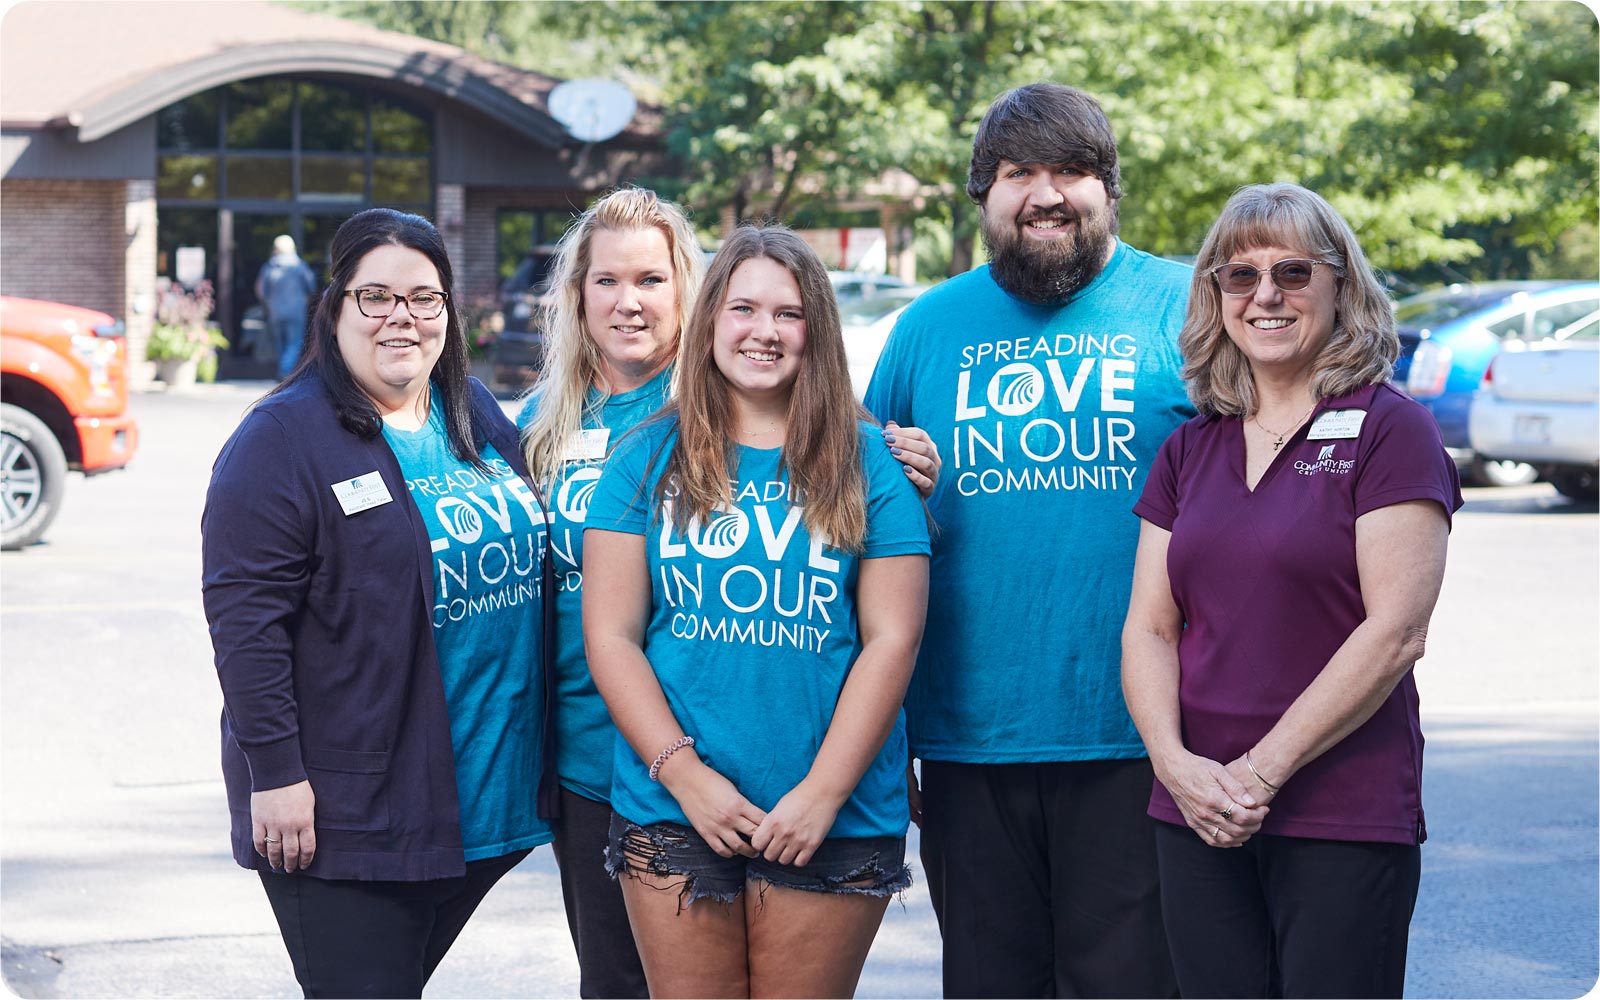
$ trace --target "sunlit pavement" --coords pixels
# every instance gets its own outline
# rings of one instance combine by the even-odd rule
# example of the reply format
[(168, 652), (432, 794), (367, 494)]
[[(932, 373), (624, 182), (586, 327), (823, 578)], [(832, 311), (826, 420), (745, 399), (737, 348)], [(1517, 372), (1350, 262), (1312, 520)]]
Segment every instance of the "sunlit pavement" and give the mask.
[[(143, 430), (141, 453), (128, 471), (69, 483), (64, 510), (41, 546), (0, 556), (0, 921), (6, 983), (23, 996), (299, 996), (260, 885), (228, 857), (226, 812), (218, 772), (218, 694), (199, 597), (198, 521), (211, 460), (249, 402), (269, 387), (255, 383), (139, 394), (132, 404)], [(1428, 748), (1424, 787), (1429, 829), (1421, 896), (1412, 929), (1409, 997), (1575, 997), (1591, 989), (1597, 975), (1597, 722), (1600, 712), (1600, 517), (1541, 486), (1469, 492), (1469, 507), (1456, 517), (1447, 581), (1419, 675)], [(576, 978), (551, 853), (541, 848), (494, 890), (428, 987), (431, 997), (575, 996)], [(861, 997), (938, 996), (939, 939), (919, 870), (917, 885), (889, 910), (861, 983)]]

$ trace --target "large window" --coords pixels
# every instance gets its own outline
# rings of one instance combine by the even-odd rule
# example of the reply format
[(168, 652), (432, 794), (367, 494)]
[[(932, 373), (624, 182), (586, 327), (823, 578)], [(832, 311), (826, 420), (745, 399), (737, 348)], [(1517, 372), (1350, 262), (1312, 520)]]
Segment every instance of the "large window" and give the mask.
[(165, 204), (247, 207), (249, 203), (295, 202), (312, 211), (354, 210), (377, 204), (430, 215), (432, 206), (432, 135), (426, 113), (390, 96), (318, 81), (269, 78), (239, 82), (198, 94), (163, 109), (157, 116), (157, 196)]
[(497, 273), (501, 281), (511, 278), (523, 262), (530, 257), (537, 248), (549, 248), (558, 240), (573, 220), (573, 213), (564, 209), (519, 209), (510, 208), (498, 210), (496, 220)]

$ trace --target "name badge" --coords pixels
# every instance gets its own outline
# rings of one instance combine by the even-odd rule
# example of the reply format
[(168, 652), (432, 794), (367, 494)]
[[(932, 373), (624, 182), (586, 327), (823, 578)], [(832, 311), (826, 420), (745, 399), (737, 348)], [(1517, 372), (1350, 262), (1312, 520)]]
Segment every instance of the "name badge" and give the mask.
[(1313, 422), (1307, 436), (1307, 440), (1352, 439), (1358, 436), (1367, 411), (1359, 409), (1326, 411)]
[(346, 516), (352, 515), (364, 510), (391, 502), (392, 498), (379, 472), (375, 470), (371, 472), (331, 486)]
[(603, 460), (606, 456), (610, 433), (610, 428), (583, 429), (569, 441), (565, 456), (567, 460), (590, 461)]

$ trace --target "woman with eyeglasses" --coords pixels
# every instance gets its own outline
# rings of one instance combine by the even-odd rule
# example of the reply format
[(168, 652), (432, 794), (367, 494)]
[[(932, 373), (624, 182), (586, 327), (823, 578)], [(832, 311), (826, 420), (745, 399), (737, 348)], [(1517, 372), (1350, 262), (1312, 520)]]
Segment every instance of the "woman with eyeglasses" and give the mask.
[(468, 376), (467, 346), (451, 294), (452, 272), (440, 234), (426, 219), (387, 209), (370, 209), (341, 224), (331, 246), (331, 279), (311, 319), (307, 350), (292, 375), (247, 415), (217, 458), (203, 516), (203, 594), (224, 698), (222, 745), (235, 860), (259, 875), (306, 997), (417, 997), (488, 889), (552, 832), (536, 811), (545, 698), (539, 661), (543, 502), (526, 476), (516, 429), (487, 390)]
[(1123, 691), (1157, 773), (1148, 813), (1155, 819), (1164, 918), (1181, 993), (1187, 997), (1400, 997), (1426, 827), (1420, 795), (1422, 748), (1414, 670), (1442, 581), (1451, 515), (1462, 503), (1455, 469), (1426, 410), (1388, 383), (1398, 346), (1390, 304), (1349, 226), (1323, 198), (1295, 184), (1243, 188), (1231, 198), (1200, 249), (1180, 344), (1196, 417), (1175, 430), (1158, 455), (1135, 511), (1143, 520), (1123, 645)]

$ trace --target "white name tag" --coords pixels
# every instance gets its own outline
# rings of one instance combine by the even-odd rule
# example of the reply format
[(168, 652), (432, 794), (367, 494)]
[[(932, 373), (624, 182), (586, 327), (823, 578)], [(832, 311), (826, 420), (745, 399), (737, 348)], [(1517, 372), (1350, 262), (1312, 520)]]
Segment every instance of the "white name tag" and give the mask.
[(391, 502), (392, 498), (379, 472), (374, 471), (331, 486), (345, 514), (349, 516), (364, 510)]
[(1351, 439), (1358, 436), (1367, 411), (1359, 409), (1328, 411), (1319, 416), (1312, 425), (1307, 436), (1308, 440)]
[(565, 456), (566, 460), (588, 461), (603, 460), (606, 456), (610, 433), (610, 428), (583, 429), (569, 441)]

